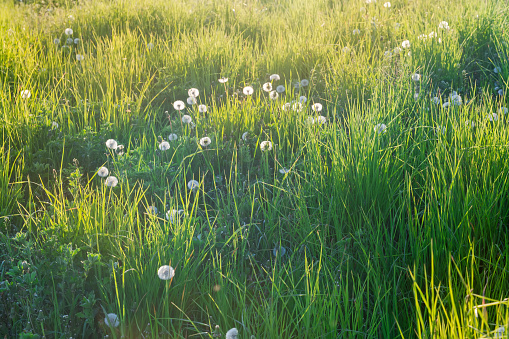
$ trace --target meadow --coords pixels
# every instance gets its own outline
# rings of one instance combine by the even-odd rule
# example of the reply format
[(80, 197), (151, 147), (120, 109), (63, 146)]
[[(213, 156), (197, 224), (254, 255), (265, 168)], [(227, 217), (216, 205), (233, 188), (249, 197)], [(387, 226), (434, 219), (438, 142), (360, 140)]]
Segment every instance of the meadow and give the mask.
[(0, 5), (0, 338), (504, 338), (509, 334), (509, 82), (509, 28), (507, 3), (493, 0), (392, 0), (244, 0), (130, 0), (4, 0)]

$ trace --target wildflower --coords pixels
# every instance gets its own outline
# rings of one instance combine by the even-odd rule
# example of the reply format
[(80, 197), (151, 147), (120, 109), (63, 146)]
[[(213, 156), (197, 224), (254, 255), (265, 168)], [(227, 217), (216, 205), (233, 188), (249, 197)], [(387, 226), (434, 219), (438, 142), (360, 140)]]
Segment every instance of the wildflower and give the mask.
[(169, 280), (173, 278), (175, 274), (175, 272), (174, 268), (168, 265), (162, 265), (158, 270), (157, 274), (161, 280)]
[(327, 119), (326, 118), (326, 117), (320, 115), (320, 117), (319, 115), (316, 119), (316, 122), (320, 124), (325, 124)]
[(499, 89), (498, 92), (499, 95), (502, 96), (504, 95), (504, 90), (503, 89)]
[(453, 104), (458, 106), (461, 105), (462, 105), (462, 99), (460, 95), (455, 91), (454, 91), (450, 94), (449, 99)]
[(159, 148), (161, 151), (165, 151), (169, 149), (170, 148), (170, 144), (166, 141), (164, 141), (159, 144)]
[(80, 39), (79, 38), (75, 38), (73, 42), (74, 42), (75, 45), (78, 45), (80, 43)]
[(425, 40), (429, 37), (425, 34), (422, 34), (418, 36), (418, 39), (421, 40)]
[(260, 149), (263, 151), (271, 151), (272, 149), (272, 143), (269, 141), (262, 141), (260, 144)]
[(430, 35), (428, 35), (430, 39), (437, 37), (437, 33), (433, 31), (430, 33), (428, 34)]
[(186, 124), (188, 124), (192, 123), (192, 120), (191, 116), (187, 115), (183, 115), (182, 118), (182, 122)]
[(60, 39), (56, 38), (53, 40), (54, 45), (55, 44), (56, 45), (60, 44)]
[(289, 171), (290, 170), (286, 168), (283, 168), (279, 169), (279, 172), (282, 174), (287, 174)]
[(282, 109), (283, 111), (287, 111), (291, 108), (291, 104), (290, 103), (286, 103), (282, 105)]
[(387, 129), (387, 126), (386, 125), (382, 123), (383, 124), (378, 124), (374, 127), (374, 131), (378, 133), (378, 134), (385, 133), (386, 133)]
[(409, 40), (404, 40), (402, 43), (402, 47), (405, 48), (405, 49), (410, 47), (410, 43)]
[(177, 222), (177, 218), (182, 214), (183, 214), (184, 210), (179, 210), (173, 209), (166, 212), (166, 218), (170, 223), (174, 224), (173, 223)]
[(449, 107), (450, 106), (450, 102), (445, 102), (442, 106), (444, 109)]
[(307, 121), (307, 123), (312, 124), (316, 123), (315, 122), (315, 120), (312, 116), (308, 116)]
[(431, 100), (433, 100), (434, 104), (439, 104), (440, 102), (440, 98), (439, 97), (435, 97)]
[(322, 104), (318, 103), (314, 103), (311, 107), (313, 111), (318, 112), (320, 112), (322, 109)]
[(53, 121), (51, 125), (53, 127), (51, 128), (52, 130), (57, 129), (59, 128), (59, 124), (57, 122)]
[(439, 29), (444, 29), (449, 30), (450, 28), (448, 24), (449, 23), (445, 21), (441, 21), (439, 24)]
[(492, 114), (488, 114), (487, 117), (490, 121), (491, 122), (497, 121), (498, 119), (498, 115), (495, 113), (490, 113)]
[(499, 109), (499, 113), (500, 112), (504, 114), (508, 114), (509, 111), (508, 108), (504, 107), (502, 107)]
[(299, 103), (306, 103), (307, 101), (307, 97), (305, 96), (300, 96), (299, 101)]
[(154, 44), (150, 42), (150, 43), (147, 44), (147, 46), (148, 50), (152, 50), (154, 48)]
[(224, 83), (228, 82), (228, 78), (223, 77), (219, 79), (218, 80), (219, 83)]
[(296, 112), (300, 112), (301, 111), (303, 107), (302, 103), (298, 102), (292, 105), (292, 110)]
[(192, 88), (188, 90), (188, 95), (191, 97), (195, 97), (195, 98), (199, 96), (199, 90), (195, 88)]
[(203, 104), (202, 104), (198, 106), (198, 109), (199, 113), (206, 113), (207, 111), (207, 106)]
[(417, 82), (418, 81), (421, 79), (421, 75), (416, 73), (414, 74), (413, 74), (411, 78), (412, 78), (412, 80)]
[(124, 145), (118, 145), (116, 149), (115, 148), (115, 153), (120, 156), (124, 154)]
[(272, 90), (272, 84), (269, 82), (265, 83), (264, 83), (262, 87), (263, 91), (267, 92), (271, 92)]
[(308, 86), (309, 84), (309, 80), (305, 79), (302, 79), (300, 83), (301, 86), (304, 87)]
[(158, 210), (157, 207), (153, 206), (149, 206), (147, 210), (147, 213), (152, 215), (156, 215), (158, 214)]
[(84, 56), (79, 54), (76, 54), (76, 59), (79, 63), (80, 62), (84, 59)]
[(505, 331), (505, 330), (504, 326), (501, 326), (497, 327), (494, 331), (495, 336), (494, 338), (498, 339), (502, 339), (504, 337), (503, 334)]
[(106, 144), (107, 148), (112, 149), (116, 149), (117, 147), (117, 142), (113, 139), (108, 139), (105, 144)]
[(28, 90), (24, 90), (22, 91), (21, 91), (20, 95), (22, 99), (26, 99), (30, 98), (31, 94), (32, 93)]
[(119, 322), (118, 317), (117, 315), (113, 313), (108, 313), (110, 314), (107, 314), (104, 320), (104, 323), (108, 326), (114, 327), (118, 327), (120, 323)]
[(273, 74), (268, 78), (272, 81), (278, 81), (280, 80), (280, 76), (277, 74)]
[(238, 330), (236, 328), (232, 328), (227, 333), (226, 332), (225, 339), (238, 339)]
[(242, 135), (242, 137), (241, 137), (243, 141), (247, 141), (248, 137), (248, 132), (244, 132)]
[(172, 134), (169, 135), (168, 138), (169, 141), (174, 141), (178, 139), (178, 138), (177, 134), (172, 133)]
[(66, 40), (66, 44), (68, 45), (72, 45), (74, 42), (75, 41), (71, 38), (67, 38)]
[(269, 92), (269, 98), (273, 100), (274, 100), (278, 99), (279, 95), (277, 91), (273, 90), (274, 91)]
[(282, 85), (280, 85), (276, 87), (276, 91), (279, 93), (281, 93), (285, 92), (285, 87)]
[(243, 88), (243, 93), (246, 95), (252, 95), (254, 91), (253, 87), (249, 86), (247, 86)]
[(97, 172), (98, 175), (103, 178), (108, 176), (109, 172), (109, 170), (105, 167), (101, 167)]
[(66, 30), (64, 31), (67, 36), (69, 36), (73, 34), (73, 30), (70, 28), (66, 28), (68, 29), (64, 29)]
[(199, 182), (195, 180), (190, 180), (187, 184), (188, 189), (194, 192), (196, 192), (199, 188)]
[(286, 249), (282, 246), (276, 246), (273, 250), (273, 255), (277, 257), (279, 252), (281, 257), (285, 255), (286, 253)]
[(498, 66), (494, 68), (493, 70), (494, 74), (495, 72), (496, 74), (501, 72), (501, 68)]
[(114, 176), (108, 176), (105, 181), (105, 185), (109, 187), (113, 187), (117, 186), (118, 182), (118, 179)]
[(353, 31), (353, 35), (357, 35), (360, 34), (360, 30), (358, 29), (354, 29)]
[(384, 2), (384, 7), (386, 8), (390, 8), (391, 7), (391, 3), (390, 2), (386, 2), (385, 4)]
[(208, 137), (205, 137), (201, 138), (199, 142), (202, 147), (206, 147), (211, 144), (211, 139)]
[(196, 97), (191, 96), (187, 98), (187, 104), (189, 105), (193, 105), (197, 104), (197, 100)]
[(178, 100), (174, 102), (173, 107), (176, 109), (174, 110), (180, 111), (184, 109), (185, 107), (185, 103), (183, 101), (179, 100)]

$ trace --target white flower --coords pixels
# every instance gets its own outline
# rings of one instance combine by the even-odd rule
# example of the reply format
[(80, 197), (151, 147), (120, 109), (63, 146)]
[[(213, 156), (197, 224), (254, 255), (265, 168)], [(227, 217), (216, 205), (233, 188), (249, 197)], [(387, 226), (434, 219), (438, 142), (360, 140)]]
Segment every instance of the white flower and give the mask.
[(271, 151), (272, 149), (272, 143), (269, 141), (262, 141), (260, 144), (260, 149), (263, 151)]
[(53, 40), (54, 45), (55, 44), (56, 45), (60, 44), (60, 39), (56, 38)]
[(384, 124), (378, 124), (374, 127), (374, 131), (378, 133), (378, 134), (385, 133), (386, 133), (387, 129), (387, 126)]
[(174, 102), (173, 107), (176, 109), (174, 110), (180, 111), (184, 109), (185, 107), (185, 103), (183, 101), (179, 100), (178, 100)]
[(84, 56), (79, 54), (76, 54), (76, 59), (79, 63), (80, 62), (84, 59)]
[(449, 107), (450, 106), (450, 102), (447, 102), (443, 103), (442, 107), (444, 108), (444, 109)]
[(154, 48), (154, 44), (150, 42), (150, 43), (147, 44), (147, 48), (150, 50), (152, 50)]
[(494, 68), (493, 71), (495, 73), (500, 73), (501, 72), (501, 68), (498, 66)]
[(416, 73), (414, 74), (413, 74), (411, 78), (412, 78), (412, 80), (417, 82), (418, 81), (421, 79), (421, 75)]
[(274, 91), (269, 92), (269, 98), (273, 100), (274, 100), (278, 99), (279, 95), (277, 91), (273, 90)]
[(174, 268), (168, 265), (164, 265), (159, 268), (157, 273), (158, 277), (162, 280), (169, 280), (173, 278), (175, 274), (175, 272)]
[(246, 95), (252, 95), (254, 91), (253, 87), (249, 86), (247, 86), (243, 88), (243, 93)]
[(193, 105), (197, 104), (197, 100), (196, 97), (191, 96), (187, 98), (187, 104), (189, 105)]
[(399, 47), (395, 47), (393, 51), (395, 55), (396, 54), (398, 54), (403, 50)]
[(191, 97), (195, 97), (195, 98), (199, 96), (199, 90), (195, 88), (192, 88), (188, 90), (188, 95)]
[(462, 105), (462, 99), (460, 95), (455, 91), (454, 91), (450, 94), (449, 98), (450, 102), (451, 102), (455, 105), (460, 106), (458, 105)]
[(285, 87), (282, 85), (280, 85), (276, 87), (276, 91), (279, 93), (281, 93), (285, 92)]
[(497, 121), (498, 119), (498, 115), (495, 113), (490, 113), (492, 114), (488, 114), (487, 117), (490, 121), (491, 122)]
[(241, 137), (243, 141), (247, 141), (248, 137), (248, 132), (244, 132), (242, 135), (242, 137)]
[(386, 2), (385, 4), (384, 2), (384, 7), (386, 8), (390, 8), (391, 7), (391, 3), (390, 2)]
[(174, 141), (178, 139), (178, 138), (177, 134), (173, 133), (169, 135), (168, 138), (169, 141)]
[(202, 147), (206, 147), (211, 144), (211, 139), (208, 137), (204, 137), (200, 139), (199, 142)]
[(309, 80), (305, 79), (302, 79), (300, 83), (301, 86), (305, 87), (309, 85)]
[(192, 120), (191, 116), (187, 115), (183, 115), (182, 118), (182, 122), (186, 124), (190, 124), (192, 121)]
[(203, 104), (202, 104), (198, 106), (198, 109), (199, 113), (206, 113), (207, 111), (207, 106)]
[(107, 148), (112, 149), (116, 149), (117, 147), (117, 142), (113, 139), (108, 139), (105, 144), (106, 144)]
[(118, 179), (114, 176), (108, 176), (105, 181), (105, 185), (109, 187), (113, 187), (117, 186), (118, 182)]
[(280, 76), (277, 74), (273, 74), (268, 78), (272, 81), (276, 81), (280, 80)]
[(52, 130), (57, 129), (59, 128), (59, 124), (57, 122), (53, 121), (51, 125), (52, 126)]
[(195, 180), (190, 180), (187, 184), (188, 189), (194, 192), (196, 192), (199, 188), (199, 182)]
[(158, 210), (157, 207), (153, 206), (149, 206), (147, 209), (147, 213), (149, 214), (156, 215), (158, 214)]
[(281, 257), (285, 255), (286, 253), (286, 249), (282, 246), (276, 246), (273, 250), (273, 255), (277, 257), (278, 255), (279, 253)]
[(103, 178), (108, 176), (109, 172), (109, 170), (105, 167), (101, 167), (97, 172), (97, 173), (100, 177), (104, 177)]
[(358, 29), (354, 29), (353, 31), (353, 35), (357, 35), (360, 34), (360, 30)]
[(79, 38), (75, 38), (73, 42), (74, 42), (74, 44), (78, 45), (80, 43), (80, 39)]
[(433, 31), (430, 33), (428, 34), (430, 35), (428, 35), (430, 39), (433, 38), (437, 37), (437, 33)]
[(69, 36), (73, 34), (73, 30), (70, 28), (66, 28), (64, 32), (65, 32), (65, 34)]
[(422, 34), (418, 36), (418, 39), (421, 40), (425, 40), (429, 37), (425, 34)]
[(307, 97), (305, 96), (300, 96), (299, 101), (301, 103), (306, 103), (307, 101)]
[(316, 112), (320, 112), (321, 111), (323, 107), (322, 108), (322, 104), (318, 103), (316, 103), (311, 106), (312, 110)]
[(316, 123), (315, 122), (315, 120), (312, 116), (308, 116), (307, 119), (307, 123), (312, 124)]
[(164, 141), (160, 143), (159, 146), (158, 146), (161, 151), (165, 151), (169, 149), (170, 148), (170, 144), (166, 141)]
[(499, 326), (499, 327), (495, 329), (494, 334), (495, 332), (495, 338), (498, 339), (502, 339), (504, 337), (503, 334), (505, 331), (505, 330), (504, 326)]
[(176, 223), (179, 216), (183, 214), (184, 210), (178, 210), (174, 209), (167, 211), (166, 218), (171, 224)]
[(115, 149), (115, 153), (120, 156), (124, 154), (124, 145), (117, 145), (117, 148)]
[(320, 117), (319, 115), (316, 119), (316, 122), (320, 124), (325, 124), (327, 119), (326, 118), (326, 117), (320, 115)]
[(26, 99), (30, 98), (31, 94), (32, 93), (28, 90), (24, 90), (22, 91), (21, 91), (20, 95), (22, 99)]
[(290, 170), (286, 168), (283, 168), (279, 169), (279, 171), (281, 174), (285, 174), (289, 172)]
[(404, 40), (402, 43), (402, 47), (405, 48), (405, 49), (410, 47), (410, 43), (409, 40)]
[(508, 114), (509, 111), (508, 108), (504, 107), (501, 107), (499, 110), (499, 112), (504, 114)]
[(113, 313), (108, 313), (110, 314), (107, 314), (104, 320), (104, 322), (107, 326), (112, 327), (118, 327), (120, 323), (117, 315)]
[(504, 94), (504, 90), (503, 89), (499, 89), (501, 90), (498, 90), (498, 94), (501, 96), (505, 95)]
[(264, 83), (262, 87), (263, 91), (267, 92), (271, 92), (272, 90), (272, 84), (269, 82), (265, 83)]
[(435, 97), (431, 100), (433, 100), (434, 104), (439, 104), (440, 102), (440, 98), (439, 97)]
[(226, 332), (225, 339), (238, 339), (238, 330), (236, 328), (232, 328), (227, 333)]
[(223, 77), (219, 79), (218, 80), (219, 83), (224, 83), (228, 82), (228, 78), (224, 77)]
[(286, 103), (282, 105), (282, 109), (283, 111), (287, 111), (291, 108), (291, 104), (290, 103)]
[(75, 41), (71, 38), (67, 38), (66, 40), (66, 44), (68, 45), (72, 45), (74, 42)]
[(445, 21), (441, 21), (439, 24), (439, 29), (446, 29), (448, 30), (450, 28), (448, 24), (449, 23)]
[(300, 112), (301, 111), (303, 107), (302, 103), (298, 102), (297, 102), (292, 105), (292, 110), (296, 112)]

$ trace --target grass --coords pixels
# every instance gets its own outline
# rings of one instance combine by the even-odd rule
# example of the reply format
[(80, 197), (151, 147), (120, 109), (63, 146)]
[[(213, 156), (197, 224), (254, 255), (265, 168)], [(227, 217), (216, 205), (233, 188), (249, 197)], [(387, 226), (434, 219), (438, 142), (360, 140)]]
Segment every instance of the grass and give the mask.
[[(217, 0), (194, 2), (146, 0), (33, 1), (0, 3), (0, 294), (0, 335), (6, 337), (215, 338), (236, 327), (240, 338), (494, 338), (508, 336), (509, 209), (508, 116), (505, 112), (509, 75), (507, 9), (496, 1), (447, 0), (432, 6), (424, 1), (381, 2), (302, 0), (227, 2)], [(208, 106), (206, 113), (187, 103), (184, 110), (174, 109), (173, 102), (187, 99), (190, 87), (199, 89), (198, 103)], [(285, 87), (274, 101), (261, 87), (267, 82)], [(162, 281), (156, 273), (163, 264), (174, 267), (175, 277)], [(119, 182), (110, 188), (97, 171), (104, 166)], [(124, 149), (107, 149), (106, 140), (115, 139)], [(116, 314), (119, 326), (104, 320), (110, 313)], [(66, 43), (65, 28), (73, 29), (72, 42)], [(200, 182), (197, 191), (187, 185), (191, 179)], [(253, 95), (242, 94), (244, 86), (253, 86)], [(272, 150), (261, 150), (263, 141), (271, 141)], [(311, 109), (314, 102), (324, 105), (320, 113)], [(210, 137), (210, 146), (199, 145), (202, 137)], [(192, 124), (182, 122), (183, 114), (191, 116)], [(281, 79), (270, 81), (270, 74), (278, 74)], [(168, 150), (158, 147), (168, 140)], [(438, 28), (443, 20), (450, 28)]]

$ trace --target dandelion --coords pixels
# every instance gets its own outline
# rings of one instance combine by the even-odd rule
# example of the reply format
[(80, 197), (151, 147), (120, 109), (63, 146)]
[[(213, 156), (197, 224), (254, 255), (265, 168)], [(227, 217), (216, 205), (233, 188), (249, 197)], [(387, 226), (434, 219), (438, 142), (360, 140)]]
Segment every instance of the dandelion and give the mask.
[(300, 96), (299, 101), (299, 103), (303, 103), (303, 104), (307, 102), (307, 97), (305, 96)]
[(282, 109), (283, 111), (287, 111), (290, 110), (291, 106), (291, 105), (290, 103), (286, 103), (282, 105)]
[(152, 215), (156, 215), (158, 214), (158, 210), (157, 207), (153, 206), (149, 206), (147, 210), (147, 213)]
[(207, 111), (207, 106), (203, 104), (202, 104), (198, 106), (198, 109), (199, 113), (206, 113)]
[(178, 138), (177, 134), (173, 133), (169, 135), (168, 138), (169, 141), (174, 141), (178, 139)]
[(27, 99), (31, 97), (31, 92), (28, 90), (25, 90), (21, 91), (20, 95), (22, 99)]
[(353, 31), (353, 35), (357, 35), (360, 34), (360, 30), (358, 29), (354, 29)]
[(504, 326), (500, 326), (494, 330), (495, 338), (497, 339), (501, 339), (503, 338), (503, 334), (505, 331), (505, 330)]
[(411, 78), (412, 78), (413, 81), (417, 81), (416, 82), (421, 80), (421, 75), (416, 73), (414, 74), (413, 74)]
[(113, 187), (117, 186), (118, 182), (118, 179), (114, 176), (108, 176), (105, 181), (105, 185), (109, 187)]
[(159, 268), (157, 273), (158, 277), (162, 280), (169, 280), (173, 278), (175, 274), (175, 272), (174, 268), (168, 265), (164, 265)]
[(462, 105), (462, 99), (460, 95), (455, 91), (454, 91), (450, 94), (449, 99), (449, 101), (453, 103), (453, 104), (458, 106)]
[(65, 31), (64, 31), (67, 36), (69, 36), (73, 34), (73, 30), (70, 28), (66, 28)]
[(286, 168), (282, 168), (278, 170), (280, 171), (279, 172), (282, 174), (287, 174), (290, 170)]
[(242, 137), (241, 137), (243, 141), (247, 141), (248, 137), (248, 132), (244, 132), (242, 135)]
[(227, 333), (226, 332), (225, 339), (238, 339), (238, 330), (236, 328), (232, 328)]
[(503, 89), (499, 89), (501, 90), (498, 90), (498, 95), (503, 96), (505, 94)]
[(75, 38), (73, 42), (74, 42), (75, 45), (78, 45), (80, 43), (80, 39), (79, 38)]
[(147, 46), (148, 50), (152, 50), (154, 48), (154, 44), (150, 42), (150, 43), (147, 44)]
[(218, 80), (219, 83), (224, 83), (228, 82), (228, 78), (224, 77), (223, 77), (219, 79)]
[(437, 33), (433, 31), (430, 33), (428, 34), (430, 35), (428, 35), (430, 39), (437, 37)]
[(395, 47), (393, 51), (394, 53), (394, 54), (398, 55), (402, 50), (400, 47)]
[(497, 66), (497, 68), (496, 66), (493, 70), (494, 74), (495, 72), (496, 74), (501, 72), (501, 68)]
[(434, 104), (439, 104), (440, 102), (440, 98), (439, 97), (435, 97), (432, 99)]
[(107, 148), (112, 149), (116, 149), (117, 147), (117, 142), (113, 139), (108, 139), (105, 144), (106, 144)]
[(191, 96), (187, 98), (187, 104), (189, 105), (193, 105), (197, 104), (197, 99), (195, 97)]
[(188, 95), (191, 97), (195, 97), (195, 98), (199, 96), (199, 90), (195, 88), (192, 88), (188, 90)]
[(445, 109), (448, 108), (450, 106), (450, 102), (446, 102), (441, 106)]
[(444, 29), (449, 30), (450, 28), (448, 22), (444, 21), (441, 21), (438, 26), (439, 28), (440, 29)]
[(318, 112), (322, 111), (322, 104), (318, 103), (316, 103), (311, 106), (311, 107), (313, 111)]
[(307, 121), (307, 123), (312, 124), (316, 123), (315, 122), (315, 120), (312, 116), (308, 116)]
[(374, 131), (378, 133), (378, 134), (385, 133), (386, 133), (387, 129), (387, 126), (386, 125), (382, 123), (383, 124), (378, 124), (374, 127)]
[(273, 250), (273, 255), (277, 257), (278, 255), (279, 253), (281, 257), (285, 255), (286, 253), (286, 249), (282, 246), (276, 246)]
[(75, 41), (71, 38), (67, 38), (66, 40), (66, 44), (68, 45), (72, 45), (74, 42)]
[(165, 151), (169, 149), (170, 148), (170, 144), (166, 141), (164, 141), (160, 143), (159, 146), (158, 146), (161, 151)]
[(183, 115), (182, 118), (182, 122), (186, 124), (188, 124), (192, 123), (192, 120), (191, 116), (187, 115)]
[(104, 319), (104, 322), (107, 326), (112, 327), (118, 327), (120, 323), (117, 315), (113, 313), (108, 313)]
[(276, 87), (276, 89), (277, 93), (281, 93), (285, 92), (285, 87), (282, 85), (280, 85)]
[(179, 100), (178, 100), (174, 102), (173, 107), (176, 109), (174, 110), (180, 111), (184, 109), (185, 107), (185, 103), (183, 101)]
[(268, 78), (272, 81), (278, 81), (280, 80), (280, 76), (277, 74), (273, 74)]
[(119, 156), (123, 155), (124, 153), (124, 145), (118, 145), (116, 149), (115, 148), (115, 153)]
[(272, 149), (272, 143), (269, 141), (262, 141), (260, 144), (260, 149), (263, 151), (271, 151)]
[(60, 39), (56, 38), (53, 40), (53, 42), (55, 45), (59, 45), (60, 43)]
[(498, 119), (498, 115), (495, 113), (490, 113), (492, 114), (488, 114), (487, 117), (490, 121), (491, 122), (497, 121)]
[(109, 172), (109, 170), (105, 167), (101, 167), (97, 172), (98, 175), (103, 178), (108, 176)]
[(404, 40), (402, 43), (402, 47), (405, 49), (410, 47), (410, 43), (409, 40)]
[(255, 92), (254, 91), (253, 87), (249, 86), (247, 86), (243, 88), (243, 91), (244, 95), (251, 95)]
[(199, 188), (199, 182), (195, 180), (190, 180), (187, 184), (188, 189), (194, 192), (196, 192)]
[(79, 63), (80, 62), (84, 59), (84, 56), (80, 54), (76, 54), (76, 59)]
[(51, 127), (52, 130), (57, 129), (59, 128), (59, 124), (57, 122), (53, 121), (51, 125), (52, 129)]
[(269, 82), (265, 83), (264, 83), (262, 87), (263, 91), (267, 92), (271, 92), (272, 90), (272, 84)]
[(321, 116), (319, 116), (316, 118), (316, 122), (322, 125), (323, 124), (325, 124), (327, 119), (326, 118), (326, 117), (319, 115)]
[(390, 8), (391, 7), (391, 3), (390, 2), (386, 2), (385, 4), (384, 2), (384, 7), (386, 8)]
[(429, 37), (425, 34), (422, 34), (418, 36), (418, 39), (421, 40), (425, 40)]
[(274, 91), (269, 92), (269, 97), (271, 100), (275, 100), (278, 99), (279, 95), (277, 91), (273, 90)]
[(292, 110), (296, 112), (300, 112), (301, 111), (303, 107), (302, 103), (298, 102), (292, 105)]
[(208, 137), (204, 137), (199, 140), (199, 144), (203, 147), (206, 147), (210, 145), (211, 143), (211, 139)]
[(504, 107), (501, 107), (499, 110), (499, 112), (504, 114), (508, 114), (509, 111), (508, 108)]
[(308, 86), (309, 84), (309, 80), (305, 79), (302, 79), (300, 83), (301, 86), (304, 87)]
[(179, 210), (173, 209), (166, 212), (166, 219), (172, 224), (177, 222), (178, 217), (182, 214), (183, 214), (184, 210)]

